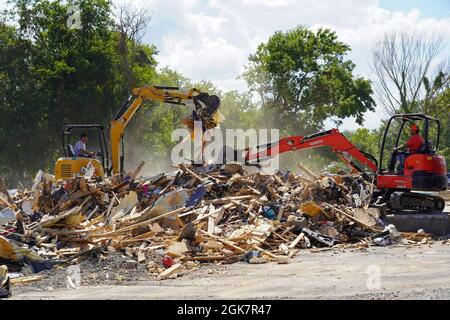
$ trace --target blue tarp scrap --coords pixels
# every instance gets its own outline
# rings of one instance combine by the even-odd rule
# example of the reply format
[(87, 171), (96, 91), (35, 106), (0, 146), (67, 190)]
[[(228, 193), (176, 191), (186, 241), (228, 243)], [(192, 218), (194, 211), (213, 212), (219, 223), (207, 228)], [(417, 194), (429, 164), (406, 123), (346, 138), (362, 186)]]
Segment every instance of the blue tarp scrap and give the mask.
[(200, 203), (204, 197), (206, 193), (206, 188), (202, 185), (201, 185), (197, 187), (187, 200), (185, 204), (186, 207), (194, 207)]

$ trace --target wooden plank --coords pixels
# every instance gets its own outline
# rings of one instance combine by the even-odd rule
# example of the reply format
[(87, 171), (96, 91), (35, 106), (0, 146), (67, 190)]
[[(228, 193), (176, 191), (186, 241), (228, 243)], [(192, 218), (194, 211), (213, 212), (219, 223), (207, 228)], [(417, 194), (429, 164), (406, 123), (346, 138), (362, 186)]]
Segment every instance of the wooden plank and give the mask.
[(301, 232), (288, 246), (288, 248), (292, 249), (295, 248), (298, 243), (304, 236), (303, 232), (302, 234)]
[(290, 252), (290, 251), (287, 245), (283, 243), (283, 244), (280, 245), (279, 248), (284, 254), (289, 254)]
[(253, 195), (245, 195), (243, 196), (233, 196), (225, 197), (218, 199), (207, 201), (207, 204), (211, 204), (209, 203), (215, 204), (228, 203), (233, 200), (244, 200), (253, 199), (256, 197)]
[(315, 182), (314, 181), (307, 178), (303, 177), (299, 175), (298, 174), (297, 178), (302, 181), (308, 184), (315, 184)]
[(284, 206), (282, 205), (279, 210), (277, 217), (277, 220), (280, 221), (283, 215), (284, 211)]
[(16, 205), (12, 203), (9, 202), (8, 199), (7, 195), (4, 194), (0, 192), (0, 204), (2, 204), (4, 206), (9, 207), (13, 209), (17, 208), (16, 207)]
[[(212, 211), (206, 215), (199, 218), (197, 218), (192, 222), (197, 222), (205, 219), (211, 217), (209, 216), (216, 215), (214, 214), (218, 211)], [(230, 203), (226, 205), (225, 205), (222, 207), (224, 210), (233, 208), (235, 205), (234, 203)], [(219, 208), (218, 210), (220, 210)]]
[(289, 227), (280, 234), (283, 235), (284, 235), (289, 232), (295, 228), (295, 225), (293, 225)]
[(134, 224), (117, 230), (116, 231), (108, 232), (101, 234), (93, 234), (89, 236), (92, 237), (105, 237), (113, 235), (117, 235), (124, 232), (134, 229), (138, 227), (148, 225), (149, 223), (157, 221), (161, 219), (166, 218), (172, 215), (180, 213), (187, 209), (186, 207), (182, 207), (177, 209), (153, 218)]
[(109, 219), (109, 217), (115, 202), (117, 198), (116, 199), (114, 192), (113, 194), (114, 196), (110, 199), (110, 203), (107, 210), (105, 217), (108, 219)]
[(13, 285), (24, 284), (36, 281), (42, 280), (44, 276), (40, 275), (34, 275), (32, 276), (31, 276), (15, 278), (10, 279), (10, 283)]
[(159, 245), (157, 245), (149, 246), (144, 249), (146, 251), (156, 250), (158, 249), (165, 248), (165, 245), (163, 244)]
[(266, 188), (269, 192), (273, 198), (275, 200), (279, 198), (279, 197), (276, 193), (271, 186), (272, 185), (266, 185)]
[(0, 193), (3, 193), (6, 197), (8, 203), (14, 208), (16, 208), (16, 206), (13, 199), (11, 197), (8, 191), (4, 182), (3, 178), (0, 177)]
[(281, 185), (284, 186), (286, 185), (282, 179), (277, 175), (275, 174), (273, 177), (276, 182)]
[(234, 244), (233, 242), (225, 239), (223, 239), (217, 236), (209, 234), (203, 230), (198, 230), (201, 231), (199, 232), (214, 238), (228, 246), (234, 249), (243, 253), (247, 252), (243, 249)]
[(216, 224), (217, 226), (219, 222), (220, 222), (223, 217), (225, 210), (225, 206), (223, 206), (218, 210), (217, 215), (214, 221), (215, 226)]
[(184, 165), (185, 164), (180, 164), (180, 168), (184, 171), (188, 173), (192, 176), (198, 180), (203, 183), (204, 182), (205, 182), (203, 178), (199, 176), (191, 170)]
[(346, 217), (355, 222), (366, 228), (371, 230), (375, 232), (381, 232), (382, 230), (381, 228), (373, 227), (366, 224), (361, 221), (358, 220), (349, 214), (333, 206), (326, 203), (323, 203), (323, 205), (333, 209), (342, 214)]
[(274, 230), (272, 233), (272, 235), (273, 235), (279, 238), (285, 242), (289, 242), (289, 240), (275, 232)]
[(207, 231), (210, 235), (214, 234), (215, 223), (215, 219), (212, 215), (208, 217), (208, 231)]
[(265, 254), (274, 259), (278, 258), (277, 257), (277, 256), (266, 250), (261, 248), (261, 247), (254, 245), (253, 248), (257, 250), (261, 251)]
[(175, 273), (180, 269), (182, 265), (179, 263), (177, 264), (175, 264), (161, 273), (160, 274), (161, 279), (165, 279)]
[(313, 253), (317, 253), (327, 251), (336, 250), (336, 248), (332, 247), (328, 247), (330, 248), (322, 248), (310, 249), (310, 252)]
[(142, 169), (145, 164), (145, 161), (142, 161), (132, 174), (130, 176), (130, 181), (136, 180), (135, 179), (139, 173)]
[(301, 164), (299, 163), (298, 162), (298, 167), (311, 178), (315, 180), (318, 180), (319, 179), (318, 176), (311, 171), (307, 168)]

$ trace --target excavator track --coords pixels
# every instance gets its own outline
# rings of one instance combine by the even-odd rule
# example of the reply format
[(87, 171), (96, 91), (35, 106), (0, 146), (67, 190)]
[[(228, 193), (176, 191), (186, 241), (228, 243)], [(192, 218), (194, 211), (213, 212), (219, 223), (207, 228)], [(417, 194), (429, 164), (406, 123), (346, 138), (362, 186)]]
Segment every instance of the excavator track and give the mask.
[(391, 194), (390, 199), (390, 205), (391, 209), (401, 211), (413, 213), (421, 213), (442, 212), (445, 207), (445, 200), (438, 196), (420, 193), (408, 192), (404, 192), (396, 191)]

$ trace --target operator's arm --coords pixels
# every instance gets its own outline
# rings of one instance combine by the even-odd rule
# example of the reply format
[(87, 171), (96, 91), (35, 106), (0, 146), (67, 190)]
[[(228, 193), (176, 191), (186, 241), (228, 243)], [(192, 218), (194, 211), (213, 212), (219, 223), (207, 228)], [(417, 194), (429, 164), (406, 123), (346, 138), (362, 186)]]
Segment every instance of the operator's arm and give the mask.
[(403, 151), (407, 149), (409, 145), (408, 141), (407, 143), (404, 144), (393, 149), (396, 151)]
[(82, 155), (90, 157), (94, 157), (95, 156), (95, 152), (90, 152), (85, 149), (80, 149), (79, 151)]
[(395, 149), (393, 149), (397, 151), (400, 150), (404, 151), (405, 150), (414, 150), (419, 149), (421, 145), (425, 143), (425, 141), (422, 136), (418, 135), (412, 135), (404, 145), (400, 146)]

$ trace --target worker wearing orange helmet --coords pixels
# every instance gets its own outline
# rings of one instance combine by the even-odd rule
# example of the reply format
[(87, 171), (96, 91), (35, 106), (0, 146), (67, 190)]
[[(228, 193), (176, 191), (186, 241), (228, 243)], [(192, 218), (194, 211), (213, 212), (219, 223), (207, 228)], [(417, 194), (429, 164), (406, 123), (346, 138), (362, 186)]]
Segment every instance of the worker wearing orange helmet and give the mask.
[(398, 173), (401, 174), (403, 173), (403, 166), (407, 155), (418, 153), (423, 145), (425, 144), (425, 140), (420, 134), (420, 129), (418, 125), (414, 123), (410, 124), (411, 136), (405, 144), (394, 149), (391, 159), (389, 167), (389, 171), (393, 171), (397, 160), (399, 164), (398, 169)]
[(418, 153), (420, 149), (425, 143), (425, 139), (419, 134), (420, 130), (418, 125), (414, 123), (410, 124), (411, 135), (407, 142), (403, 145), (396, 148), (395, 150), (399, 151), (402, 150), (406, 150), (411, 154)]

